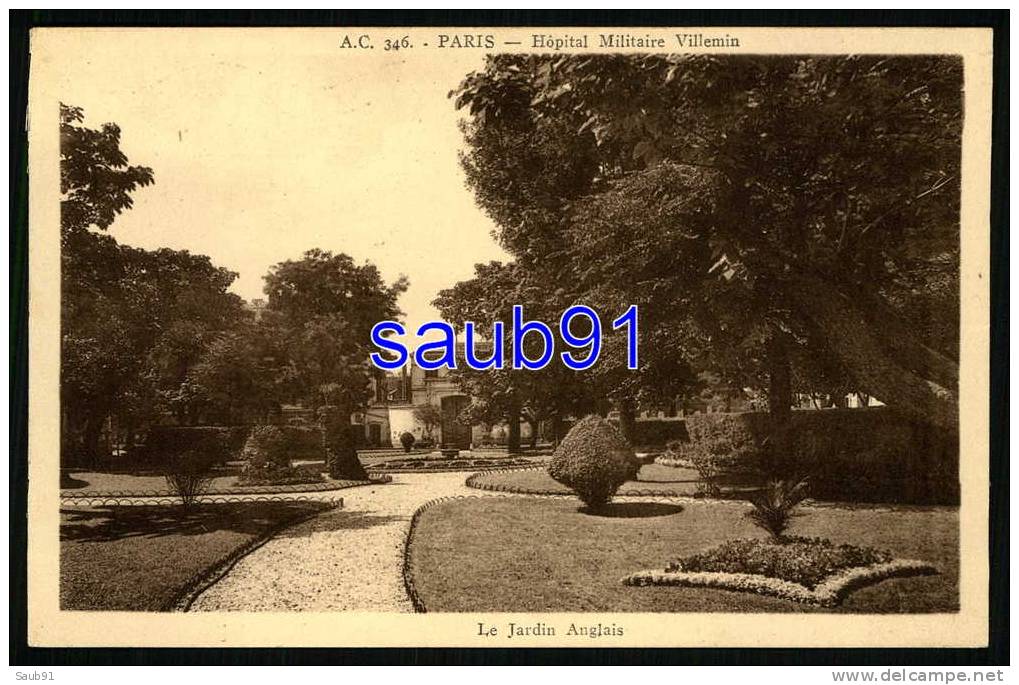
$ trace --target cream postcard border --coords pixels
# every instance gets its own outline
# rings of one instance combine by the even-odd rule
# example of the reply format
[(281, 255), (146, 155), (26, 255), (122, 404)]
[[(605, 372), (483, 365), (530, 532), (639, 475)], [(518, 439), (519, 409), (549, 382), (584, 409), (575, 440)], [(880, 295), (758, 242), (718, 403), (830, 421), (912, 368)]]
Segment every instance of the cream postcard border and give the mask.
[[(634, 28), (480, 28), (339, 28), (167, 29), (33, 28), (29, 93), (30, 248), (29, 253), (29, 402), (28, 641), (31, 646), (221, 647), (225, 646), (378, 647), (978, 647), (988, 643), (989, 332), (990, 182), (992, 33), (990, 29), (876, 28), (748, 28), (734, 27)], [(673, 36), (676, 32), (737, 36), (739, 48), (704, 48), (696, 52), (747, 54), (781, 53), (808, 54), (872, 53), (893, 54), (956, 54), (964, 57), (965, 118), (962, 155), (960, 429), (961, 453), (960, 613), (909, 615), (664, 613), (660, 614), (564, 614), (160, 613), (60, 611), (59, 604), (58, 472), (59, 464), (59, 249), (58, 94), (51, 88), (62, 57), (86, 58), (73, 49), (79, 36), (101, 30), (113, 41), (120, 32), (146, 32), (150, 42), (184, 30), (222, 52), (240, 48), (249, 60), (258, 56), (257, 48), (299, 51), (324, 39), (337, 44), (343, 34), (371, 34), (380, 45), (383, 38), (407, 35), (417, 43), (441, 33), (492, 33), (497, 39), (493, 52), (530, 52), (530, 34), (576, 36), (615, 32), (666, 37), (666, 52), (677, 52)], [(610, 623), (626, 626), (624, 637), (565, 637), (526, 637), (495, 641), (478, 636), (477, 623), (534, 622), (539, 619), (554, 625)], [(442, 53), (402, 51), (400, 59), (442, 60)], [(591, 50), (570, 52), (647, 52), (642, 50)]]

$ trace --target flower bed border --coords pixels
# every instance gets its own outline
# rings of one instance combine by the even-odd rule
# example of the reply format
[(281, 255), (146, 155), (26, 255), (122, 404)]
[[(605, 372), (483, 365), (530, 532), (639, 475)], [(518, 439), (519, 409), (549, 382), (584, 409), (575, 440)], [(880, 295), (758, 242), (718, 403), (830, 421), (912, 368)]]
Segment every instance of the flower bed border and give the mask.
[(669, 467), (678, 468), (695, 468), (694, 464), (688, 459), (680, 457), (670, 457), (664, 454), (660, 454), (654, 458), (653, 463)]
[(622, 583), (628, 586), (676, 586), (718, 589), (772, 596), (801, 603), (825, 607), (835, 607), (854, 590), (891, 578), (933, 575), (938, 573), (937, 569), (929, 563), (917, 560), (895, 559), (889, 562), (848, 569), (828, 577), (812, 590), (800, 584), (767, 576), (755, 574), (712, 572), (672, 572), (657, 570), (640, 571), (623, 578)]
[[(226, 576), (236, 565), (239, 561), (261, 547), (283, 530), (303, 523), (323, 513), (343, 506), (343, 498), (332, 498), (327, 500), (304, 500), (327, 503), (328, 507), (302, 515), (267, 529), (264, 533), (232, 551), (208, 567), (196, 573), (187, 580), (179, 591), (158, 610), (165, 612), (187, 612), (199, 596)], [(281, 501), (295, 501), (293, 500), (277, 500)]]
[[(543, 466), (523, 466), (519, 464), (508, 466), (493, 465), (489, 467), (482, 465), (472, 465), (453, 467), (425, 468), (408, 467), (402, 468), (386, 468), (379, 464), (366, 466), (366, 471), (372, 474), (419, 473), (439, 473), (466, 472), (487, 473), (492, 471), (511, 470), (528, 470), (534, 468), (543, 468)], [(434, 463), (441, 463), (441, 460), (434, 460)]]
[[(310, 488), (305, 484), (295, 484), (287, 486), (245, 486), (241, 489), (219, 488), (202, 493), (199, 497), (198, 503), (225, 503), (239, 501), (312, 501), (311, 497), (279, 497), (273, 495), (305, 495), (323, 492), (333, 492), (354, 487), (391, 483), (393, 478), (387, 474), (377, 474), (367, 481), (341, 480), (310, 484), (318, 487)], [(141, 503), (145, 505), (158, 505), (179, 503), (179, 497), (167, 490), (153, 491), (84, 491), (79, 494), (60, 494), (60, 506), (105, 506), (127, 504), (134, 504), (120, 500), (153, 499), (157, 501)], [(249, 500), (239, 500), (231, 498), (259, 496)]]
[(404, 588), (413, 608), (416, 613), (428, 613), (423, 601), (418, 593), (411, 568), (411, 560), (412, 554), (411, 550), (413, 537), (417, 529), (421, 515), (428, 509), (436, 505), (449, 501), (466, 498), (462, 496), (432, 498), (417, 508), (412, 515), (405, 535), (402, 553), (402, 565), (401, 572)]
[[(545, 470), (545, 465), (540, 466), (496, 468), (477, 472), (470, 475), (465, 481), (465, 486), (480, 490), (495, 492), (501, 492), (524, 495), (576, 497), (574, 492), (555, 490), (542, 490), (530, 489), (508, 484), (479, 483), (477, 479), (494, 472), (517, 472), (537, 470)], [(709, 499), (680, 494), (670, 490), (641, 489), (643, 490), (631, 490), (624, 493), (617, 492), (611, 499), (631, 497), (656, 497), (687, 500), (705, 500)]]

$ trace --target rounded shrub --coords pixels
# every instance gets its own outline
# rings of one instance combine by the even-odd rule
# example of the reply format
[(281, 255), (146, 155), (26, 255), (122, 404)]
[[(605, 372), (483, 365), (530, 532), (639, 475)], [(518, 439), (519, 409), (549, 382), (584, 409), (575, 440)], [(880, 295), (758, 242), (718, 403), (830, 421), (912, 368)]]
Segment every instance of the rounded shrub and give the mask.
[(615, 426), (601, 417), (592, 415), (585, 418), (575, 424), (557, 448), (548, 467), (548, 473), (552, 478), (573, 490), (589, 508), (597, 508), (608, 502), (622, 484), (632, 477), (639, 465), (632, 449)]
[(415, 443), (415, 437), (409, 432), (403, 432), (399, 438), (401, 444), (405, 452), (409, 453), (413, 447)]
[(280, 427), (271, 425), (262, 425), (253, 427), (250, 433), (242, 451), (242, 456), (246, 462), (245, 469), (271, 469), (286, 468), (290, 466), (290, 440)]

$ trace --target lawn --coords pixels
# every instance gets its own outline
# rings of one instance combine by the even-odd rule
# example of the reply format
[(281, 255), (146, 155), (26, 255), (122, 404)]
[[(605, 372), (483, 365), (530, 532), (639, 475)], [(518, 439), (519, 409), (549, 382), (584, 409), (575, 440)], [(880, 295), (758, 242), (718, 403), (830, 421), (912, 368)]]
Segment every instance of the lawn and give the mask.
[[(164, 476), (156, 473), (91, 472), (78, 471), (61, 473), (61, 490), (66, 490), (69, 495), (86, 495), (92, 492), (170, 492)], [(210, 490), (217, 490), (231, 488), (236, 484), (238, 469), (218, 469), (210, 485)]]
[(595, 516), (580, 512), (577, 500), (478, 497), (440, 503), (422, 512), (411, 545), (411, 573), (426, 610), (434, 612), (769, 612), (824, 611), (876, 613), (954, 612), (958, 610), (958, 510), (953, 508), (912, 509), (803, 507), (789, 533), (887, 549), (896, 557), (926, 560), (939, 568), (940, 575), (887, 580), (855, 591), (840, 607), (824, 609), (775, 598), (714, 589), (667, 587), (625, 587), (620, 580), (638, 569), (664, 568), (669, 560), (712, 547), (727, 538), (762, 536), (743, 516), (746, 507), (732, 503), (689, 502), (682, 505), (617, 502), (609, 505), (610, 516)]
[[(647, 493), (660, 494), (664, 496), (692, 496), (697, 493), (698, 473), (693, 469), (672, 467), (655, 464), (642, 466), (638, 474), (638, 480), (624, 483), (616, 493), (622, 495)], [(518, 471), (496, 472), (483, 474), (473, 479), (472, 484), (487, 489), (491, 489), (540, 494), (571, 494), (571, 490), (551, 478), (544, 468)]]
[[(132, 493), (154, 495), (172, 495), (163, 475), (156, 472), (111, 472), (75, 471), (61, 473), (61, 485), (62, 495), (68, 497), (85, 497), (107, 493)], [(209, 494), (238, 493), (321, 491), (361, 484), (361, 481), (334, 480), (327, 477), (316, 481), (301, 483), (239, 483), (240, 466), (227, 466), (215, 468), (209, 487), (204, 491)], [(321, 466), (321, 471), (325, 470), (325, 462), (295, 461), (294, 465), (313, 470), (316, 464)]]
[(64, 610), (115, 610), (160, 611), (178, 597), (195, 575), (218, 564), (244, 545), (266, 536), (282, 526), (328, 508), (324, 502), (248, 502), (200, 505), (186, 513), (178, 506), (131, 506), (92, 508), (66, 508), (61, 510), (60, 603)]

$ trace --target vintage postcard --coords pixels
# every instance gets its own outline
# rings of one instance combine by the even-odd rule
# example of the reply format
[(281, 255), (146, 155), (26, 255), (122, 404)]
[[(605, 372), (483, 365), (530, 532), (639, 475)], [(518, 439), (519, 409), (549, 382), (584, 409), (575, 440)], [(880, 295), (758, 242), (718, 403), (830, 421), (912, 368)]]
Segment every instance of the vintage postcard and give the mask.
[(48, 28), (32, 30), (29, 108), (30, 200), (29, 643), (34, 646), (583, 647), (979, 647), (988, 642), (988, 472), (991, 30), (949, 28)]

